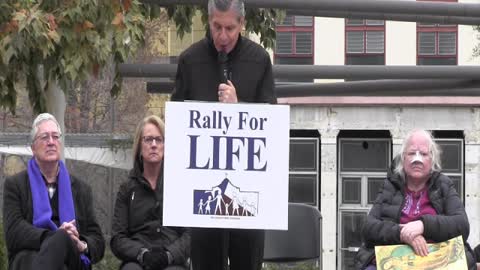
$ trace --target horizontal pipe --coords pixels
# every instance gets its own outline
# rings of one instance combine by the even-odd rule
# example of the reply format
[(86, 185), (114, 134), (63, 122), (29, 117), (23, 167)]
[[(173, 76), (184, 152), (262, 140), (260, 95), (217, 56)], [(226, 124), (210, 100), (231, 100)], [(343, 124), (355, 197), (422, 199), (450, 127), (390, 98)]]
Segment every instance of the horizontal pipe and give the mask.
[[(302, 9), (315, 10), (355, 12), (395, 13), (402, 14), (417, 14), (447, 16), (462, 16), (475, 18), (480, 17), (480, 4), (466, 3), (437, 2), (419, 1), (400, 1), (378, 0), (364, 0), (360, 1), (356, 0), (245, 0), (246, 6), (253, 8), (267, 8), (290, 9), (298, 9), (300, 6)], [(141, 0), (145, 3), (157, 4), (161, 6), (180, 5), (205, 5), (206, 0)]]
[[(281, 84), (275, 86), (276, 93), (278, 97), (297, 97), (320, 96), (473, 96), (478, 96), (480, 93), (480, 81), (439, 79), (441, 80), (383, 80), (323, 83)], [(147, 93), (170, 94), (174, 87), (174, 81), (163, 81), (161, 82), (147, 82)]]
[(300, 79), (390, 79), (441, 79), (445, 78), (456, 79), (477, 79), (480, 73), (480, 66), (404, 66), (364, 65), (285, 65), (274, 65), (274, 74), (277, 78)]
[(320, 96), (468, 96), (472, 95), (476, 96), (480, 95), (480, 82), (469, 80), (454, 80), (442, 79), (440, 80), (384, 80), (362, 81), (327, 83), (317, 83), (290, 85), (279, 85), (275, 87), (276, 91), (278, 97), (297, 97)]
[(457, 97), (464, 96), (480, 96), (480, 88), (451, 88), (449, 89), (423, 90), (407, 91), (409, 90), (395, 91), (386, 91), (379, 93), (368, 93), (370, 92), (360, 93), (357, 92), (353, 93), (339, 93), (336, 91), (331, 91), (322, 89), (318, 89), (317, 91), (309, 93), (298, 93), (294, 91), (288, 91), (284, 89), (283, 90), (279, 89), (277, 92), (277, 98), (300, 97), (307, 97), (330, 96), (365, 96), (394, 97), (413, 97), (436, 96), (453, 96)]
[(173, 81), (165, 81), (161, 82), (147, 82), (146, 87), (147, 93), (169, 94), (173, 91), (175, 84)]
[[(475, 79), (479, 77), (480, 71), (480, 66), (395, 66), (373, 65), (274, 65), (273, 70), (275, 78), (302, 79), (399, 79), (442, 79), (446, 78), (455, 79)], [(124, 77), (144, 77), (175, 78), (177, 64), (120, 64), (119, 69), (120, 75)]]
[(169, 77), (174, 78), (176, 73), (177, 65), (175, 64), (119, 64), (119, 74), (123, 77)]

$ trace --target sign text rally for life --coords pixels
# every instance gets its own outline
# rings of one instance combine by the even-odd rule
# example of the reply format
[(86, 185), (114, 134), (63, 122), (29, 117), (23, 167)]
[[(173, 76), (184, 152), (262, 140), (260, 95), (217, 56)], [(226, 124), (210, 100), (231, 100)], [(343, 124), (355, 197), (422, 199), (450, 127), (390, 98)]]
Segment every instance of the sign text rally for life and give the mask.
[[(189, 110), (189, 128), (194, 129), (199, 129), (218, 130), (221, 135), (215, 135), (205, 136), (188, 134), (190, 141), (190, 157), (188, 169), (234, 170), (241, 169), (248, 171), (267, 171), (267, 162), (263, 153), (266, 148), (267, 143), (265, 137), (253, 136), (228, 136), (227, 133), (232, 130), (243, 131), (247, 131), (253, 133), (265, 130), (268, 118), (251, 116), (248, 112), (239, 112), (233, 116), (231, 115), (224, 115), (223, 111), (214, 110), (206, 114), (196, 110)], [(198, 146), (206, 144), (211, 145), (211, 152), (207, 154), (202, 152), (200, 158), (198, 154)], [(246, 159), (246, 164), (242, 164), (241, 159)]]

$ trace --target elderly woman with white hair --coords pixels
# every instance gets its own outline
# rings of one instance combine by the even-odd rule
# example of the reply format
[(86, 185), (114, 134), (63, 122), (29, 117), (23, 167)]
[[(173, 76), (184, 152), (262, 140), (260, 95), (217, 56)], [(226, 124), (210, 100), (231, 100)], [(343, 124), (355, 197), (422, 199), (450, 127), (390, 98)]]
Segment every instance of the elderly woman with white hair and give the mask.
[(390, 245), (405, 244), (410, 245), (417, 256), (428, 256), (427, 242), (432, 243), (442, 242), (460, 235), (463, 237), (468, 265), (468, 269), (476, 269), (471, 248), (466, 241), (469, 234), (469, 222), (462, 202), (451, 180), (445, 175), (441, 173), (440, 156), (440, 151), (431, 134), (426, 130), (415, 129), (406, 136), (397, 163), (394, 167), (394, 171), (389, 173), (382, 189), (379, 193), (363, 227), (362, 235), (365, 243), (360, 249), (355, 259), (356, 269), (375, 270), (376, 266), (374, 247), (378, 245)]

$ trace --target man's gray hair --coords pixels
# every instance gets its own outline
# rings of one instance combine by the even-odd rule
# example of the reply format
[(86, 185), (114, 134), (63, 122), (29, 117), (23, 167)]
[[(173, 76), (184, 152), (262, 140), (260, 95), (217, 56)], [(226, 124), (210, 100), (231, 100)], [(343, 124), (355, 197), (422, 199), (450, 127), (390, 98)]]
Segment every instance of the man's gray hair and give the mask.
[(208, 3), (208, 12), (209, 16), (212, 15), (215, 10), (217, 10), (223, 12), (229, 11), (231, 9), (237, 13), (239, 18), (241, 17), (245, 17), (245, 6), (243, 0), (209, 0)]
[(413, 135), (419, 133), (424, 135), (428, 142), (429, 154), (431, 158), (432, 164), (432, 171), (441, 171), (441, 163), (440, 156), (441, 152), (439, 147), (437, 143), (435, 143), (434, 139), (431, 132), (421, 129), (414, 129), (408, 133), (403, 142), (401, 149), (399, 162), (397, 163), (395, 168), (395, 172), (399, 174), (403, 177), (405, 176), (404, 171), (404, 159), (407, 149), (410, 145), (410, 141)]
[(54, 122), (57, 125), (58, 131), (61, 135), (62, 133), (60, 126), (58, 122), (54, 116), (48, 113), (42, 113), (38, 115), (33, 122), (32, 127), (32, 129), (30, 135), (31, 142), (33, 142), (38, 131), (38, 127), (42, 122), (46, 121), (50, 121)]

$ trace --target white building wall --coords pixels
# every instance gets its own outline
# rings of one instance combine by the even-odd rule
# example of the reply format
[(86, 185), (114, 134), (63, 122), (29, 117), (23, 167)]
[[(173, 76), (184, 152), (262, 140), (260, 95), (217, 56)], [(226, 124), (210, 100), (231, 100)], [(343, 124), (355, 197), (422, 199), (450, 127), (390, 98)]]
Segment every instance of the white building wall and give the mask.
[(341, 18), (325, 18), (315, 17), (315, 23), (314, 56), (314, 65), (345, 65), (345, 19)]
[[(315, 31), (314, 36), (314, 65), (345, 65), (345, 18), (324, 18), (316, 17), (314, 21), (314, 27)], [(342, 80), (317, 80), (314, 82), (327, 82), (344, 81)]]
[[(480, 44), (480, 39), (478, 39), (480, 33), (474, 31), (473, 26), (461, 25), (458, 28), (458, 65), (480, 65), (480, 57), (474, 58), (472, 56), (473, 49), (476, 44)], [(468, 4), (480, 4), (480, 0), (460, 0), (457, 2)]]
[(416, 65), (416, 23), (410, 22), (401, 22), (387, 21), (385, 29), (385, 61), (386, 65)]
[(479, 4), (480, 2), (480, 0), (458, 0), (459, 3), (475, 4)]
[(460, 25), (458, 28), (458, 65), (480, 65), (480, 57), (475, 57), (477, 58), (472, 57), (473, 50), (476, 44), (480, 44), (480, 39), (477, 39), (477, 35), (480, 35), (480, 32), (473, 30), (473, 26)]

